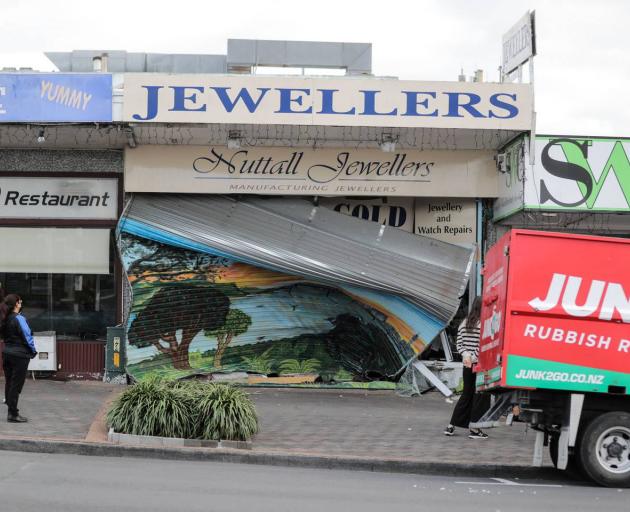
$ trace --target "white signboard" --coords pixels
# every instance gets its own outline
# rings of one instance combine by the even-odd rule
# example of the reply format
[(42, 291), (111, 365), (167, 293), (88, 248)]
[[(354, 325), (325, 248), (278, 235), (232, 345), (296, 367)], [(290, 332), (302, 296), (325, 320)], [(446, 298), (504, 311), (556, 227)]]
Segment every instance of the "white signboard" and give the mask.
[(476, 201), (468, 199), (448, 198), (420, 198), (415, 200), (415, 234), (426, 236), (450, 243), (462, 245), (470, 245), (476, 242), (476, 231), (477, 208)]
[(532, 130), (532, 88), (529, 84), (447, 82), (422, 82), (385, 79), (250, 76), (188, 74), (176, 75), (144, 73), (136, 74), (125, 74), (123, 122), (271, 124), (390, 127), (410, 127), (517, 130)]
[(31, 177), (0, 177), (0, 218), (11, 219), (93, 219), (116, 220), (118, 211), (118, 179), (88, 178), (53, 178)]
[(597, 212), (630, 212), (630, 139), (598, 138), (579, 138), (555, 136), (541, 136), (536, 138), (536, 151), (535, 166), (529, 168), (525, 183), (525, 209)]
[(0, 239), (3, 248), (16, 248), (16, 250), (0, 250), (0, 268), (3, 272), (16, 273), (93, 274), (110, 274), (110, 229), (104, 229), (62, 228), (0, 227)]
[(324, 198), (320, 199), (319, 204), (338, 212), (385, 225), (398, 228), (409, 232), (413, 232), (414, 226), (414, 204), (412, 198), (385, 198), (363, 199), (351, 199), (343, 197), (344, 198)]
[(503, 37), (502, 44), (502, 70), (503, 74), (507, 74), (511, 72), (531, 58), (536, 54), (535, 45), (535, 11), (526, 13)]
[(125, 191), (130, 192), (198, 193), (223, 193), (289, 195), (371, 196), (497, 197), (497, 173), (492, 151), (479, 150), (399, 151), (390, 154), (376, 150), (289, 148), (253, 148), (234, 150), (225, 147), (185, 146), (140, 146), (134, 149), (127, 149), (125, 157)]

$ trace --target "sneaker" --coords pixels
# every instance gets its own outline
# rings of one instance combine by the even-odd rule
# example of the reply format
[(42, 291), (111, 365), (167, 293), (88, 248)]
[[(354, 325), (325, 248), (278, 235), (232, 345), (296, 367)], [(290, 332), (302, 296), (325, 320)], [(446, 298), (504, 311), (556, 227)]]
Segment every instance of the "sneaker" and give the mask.
[(453, 436), (454, 434), (454, 426), (450, 425), (446, 427), (444, 431), (444, 435), (449, 436)]
[(481, 429), (475, 431), (471, 430), (468, 437), (471, 439), (487, 439), (488, 435), (483, 432)]
[(28, 419), (18, 414), (19, 415), (12, 416), (14, 415), (8, 415), (7, 420), (8, 422), (15, 423), (24, 423), (28, 422)]

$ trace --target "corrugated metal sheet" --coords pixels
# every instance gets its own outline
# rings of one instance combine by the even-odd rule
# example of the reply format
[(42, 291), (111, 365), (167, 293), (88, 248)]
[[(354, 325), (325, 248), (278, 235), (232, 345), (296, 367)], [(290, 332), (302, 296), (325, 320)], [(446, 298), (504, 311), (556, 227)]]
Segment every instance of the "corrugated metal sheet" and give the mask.
[(58, 374), (62, 374), (69, 377), (86, 377), (92, 375), (103, 374), (105, 365), (105, 343), (92, 341), (57, 341), (57, 352)]
[(411, 302), (443, 323), (447, 323), (455, 313), (467, 282), (473, 257), (473, 250), (452, 245), (340, 214), (325, 208), (315, 207), (306, 200), (282, 198), (255, 198), (239, 199), (223, 196), (142, 195), (134, 198), (121, 221), (120, 228), (129, 233), (152, 238), (174, 246), (224, 256), (254, 265), (336, 286), (357, 286), (399, 296)]

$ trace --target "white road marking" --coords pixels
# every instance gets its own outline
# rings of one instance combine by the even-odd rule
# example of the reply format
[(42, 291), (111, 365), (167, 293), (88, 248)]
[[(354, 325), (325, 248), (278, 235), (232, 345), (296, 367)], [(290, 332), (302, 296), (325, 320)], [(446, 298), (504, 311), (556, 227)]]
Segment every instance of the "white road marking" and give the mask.
[(495, 480), (495, 482), (479, 481), (456, 481), (455, 484), (476, 485), (491, 485), (514, 486), (541, 487), (560, 488), (564, 486), (557, 484), (545, 484), (523, 483), (516, 482), (509, 480), (501, 478), (491, 478), (491, 480)]

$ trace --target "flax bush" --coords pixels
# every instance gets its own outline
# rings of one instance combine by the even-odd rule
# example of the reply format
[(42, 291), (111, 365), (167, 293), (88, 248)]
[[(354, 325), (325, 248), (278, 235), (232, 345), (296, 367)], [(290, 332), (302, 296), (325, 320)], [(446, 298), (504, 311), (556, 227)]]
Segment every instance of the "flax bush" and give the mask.
[(222, 440), (248, 440), (258, 431), (258, 421), (254, 405), (244, 392), (230, 385), (209, 383), (198, 381), (170, 381), (158, 378), (152, 378), (136, 384), (124, 391), (113, 404), (107, 416), (107, 424), (117, 432), (122, 433), (154, 436)]
[(258, 432), (258, 421), (254, 405), (247, 395), (241, 390), (227, 384), (208, 384), (196, 401), (199, 415), (199, 427), (198, 434), (201, 439), (247, 440)]
[(188, 438), (194, 431), (195, 409), (190, 395), (173, 386), (167, 381), (157, 378), (151, 378), (133, 385), (122, 393), (114, 403), (107, 416), (108, 425), (113, 428), (116, 432), (141, 435)]

